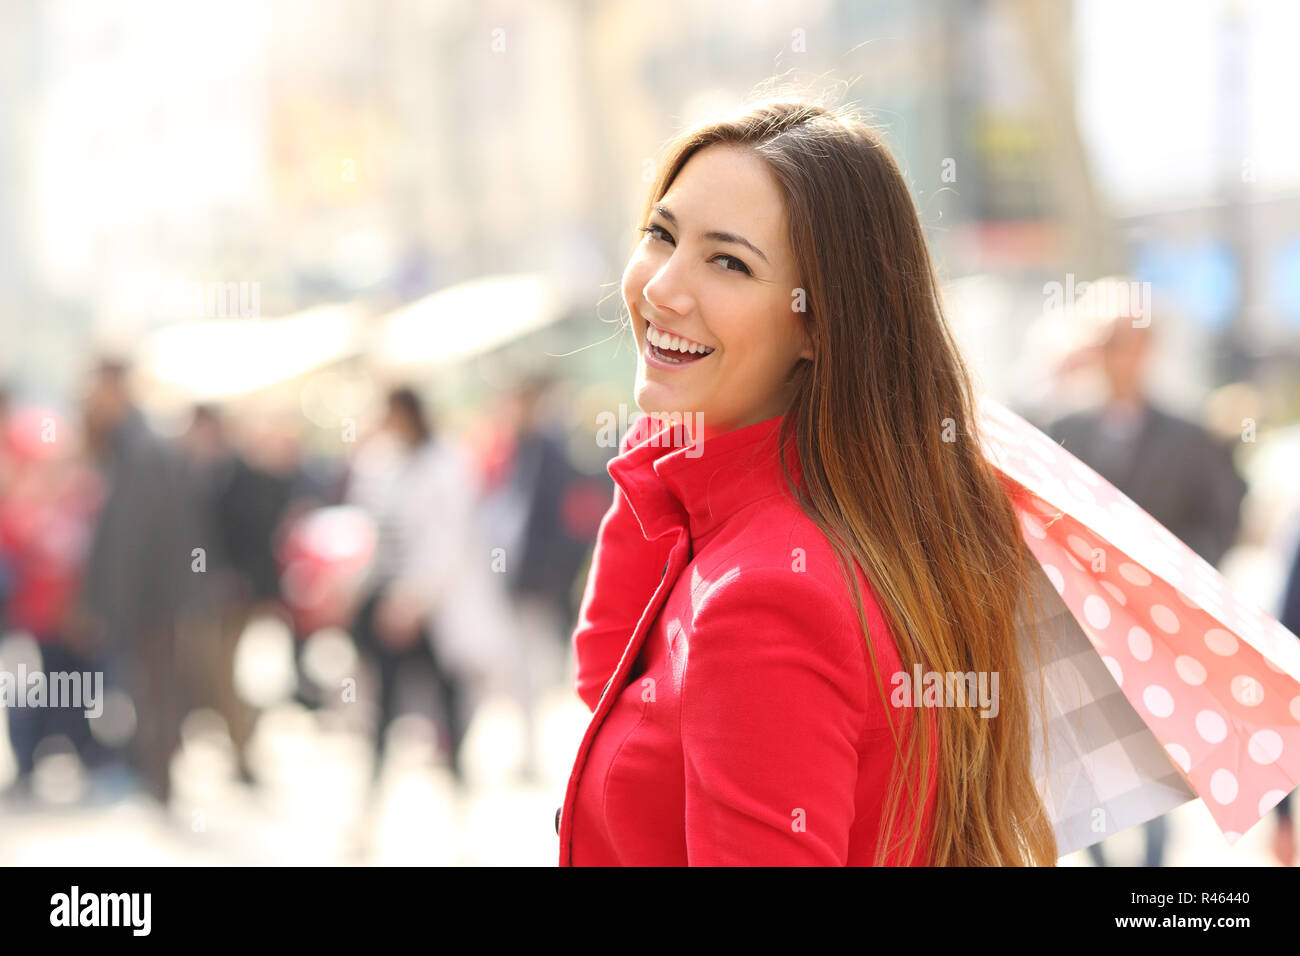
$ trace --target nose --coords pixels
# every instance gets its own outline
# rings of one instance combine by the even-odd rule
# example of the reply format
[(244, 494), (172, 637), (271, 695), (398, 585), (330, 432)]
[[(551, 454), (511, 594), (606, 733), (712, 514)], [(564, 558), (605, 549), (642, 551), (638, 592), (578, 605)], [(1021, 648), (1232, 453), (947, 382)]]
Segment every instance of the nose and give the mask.
[(684, 285), (671, 257), (643, 286), (642, 295), (646, 301), (658, 314), (671, 317), (683, 317), (690, 314), (693, 307), (693, 299)]

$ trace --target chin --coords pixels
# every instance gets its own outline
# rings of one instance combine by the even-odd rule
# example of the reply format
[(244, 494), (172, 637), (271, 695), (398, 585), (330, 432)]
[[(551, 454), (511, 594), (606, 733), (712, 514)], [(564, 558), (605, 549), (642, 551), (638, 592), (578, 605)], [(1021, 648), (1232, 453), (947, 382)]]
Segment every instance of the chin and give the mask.
[(636, 403), (642, 412), (649, 413), (664, 410), (671, 397), (671, 390), (659, 382), (647, 379), (643, 371), (639, 371), (634, 395)]

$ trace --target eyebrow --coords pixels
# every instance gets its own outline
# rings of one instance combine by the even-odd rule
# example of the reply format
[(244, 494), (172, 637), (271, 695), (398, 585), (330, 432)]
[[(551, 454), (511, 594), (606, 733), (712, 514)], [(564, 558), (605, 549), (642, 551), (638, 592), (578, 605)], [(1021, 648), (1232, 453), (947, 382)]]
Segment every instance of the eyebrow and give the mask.
[[(770, 266), (770, 262), (760, 249), (742, 236), (725, 231), (711, 230), (701, 234), (701, 238), (742, 245), (748, 248), (764, 260)], [(654, 204), (653, 209), (665, 218), (675, 227), (679, 225), (678, 221), (673, 213), (665, 206), (661, 204)]]

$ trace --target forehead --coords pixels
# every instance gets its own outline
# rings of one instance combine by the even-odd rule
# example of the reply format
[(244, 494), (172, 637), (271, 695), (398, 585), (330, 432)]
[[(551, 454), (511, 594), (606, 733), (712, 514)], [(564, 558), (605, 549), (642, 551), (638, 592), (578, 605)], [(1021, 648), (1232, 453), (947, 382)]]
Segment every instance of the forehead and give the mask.
[(692, 155), (659, 202), (673, 212), (682, 227), (691, 232), (717, 230), (738, 233), (762, 248), (769, 256), (784, 249), (786, 215), (783, 196), (773, 175), (765, 163), (747, 148), (725, 144), (713, 144)]

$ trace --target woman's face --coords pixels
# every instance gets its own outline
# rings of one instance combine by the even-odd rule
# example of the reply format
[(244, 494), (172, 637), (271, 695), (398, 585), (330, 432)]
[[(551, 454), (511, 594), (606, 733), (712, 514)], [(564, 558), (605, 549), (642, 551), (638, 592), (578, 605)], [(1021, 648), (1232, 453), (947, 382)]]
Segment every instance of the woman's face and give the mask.
[[(784, 202), (776, 182), (762, 161), (746, 148), (716, 143), (693, 154), (650, 215), (644, 236), (625, 268), (622, 285), (639, 352), (635, 397), (642, 412), (680, 412), (691, 431), (716, 434), (764, 421), (784, 412), (790, 398), (788, 378), (799, 359), (813, 356), (803, 325), (804, 313), (793, 310), (800, 281), (788, 240)], [(691, 352), (657, 350), (667, 336), (676, 337), (678, 348), (697, 347)]]

